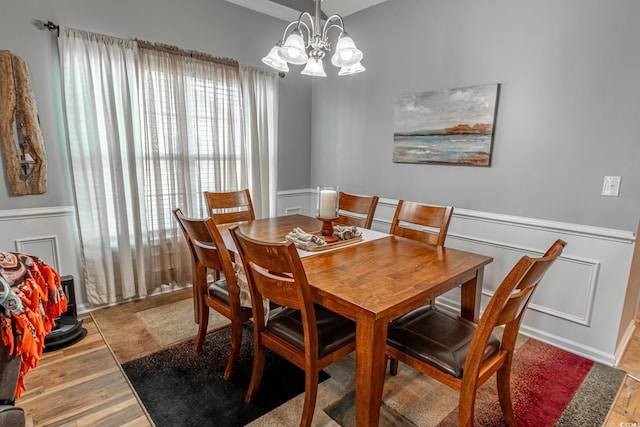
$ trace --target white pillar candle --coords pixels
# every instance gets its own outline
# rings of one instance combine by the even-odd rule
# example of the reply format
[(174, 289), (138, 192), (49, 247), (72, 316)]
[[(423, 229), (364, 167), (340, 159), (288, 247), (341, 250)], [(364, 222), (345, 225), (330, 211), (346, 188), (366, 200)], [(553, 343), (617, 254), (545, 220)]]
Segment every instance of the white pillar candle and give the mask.
[(337, 192), (333, 190), (321, 190), (319, 197), (320, 197), (319, 204), (319, 218), (333, 218), (336, 216), (337, 202)]

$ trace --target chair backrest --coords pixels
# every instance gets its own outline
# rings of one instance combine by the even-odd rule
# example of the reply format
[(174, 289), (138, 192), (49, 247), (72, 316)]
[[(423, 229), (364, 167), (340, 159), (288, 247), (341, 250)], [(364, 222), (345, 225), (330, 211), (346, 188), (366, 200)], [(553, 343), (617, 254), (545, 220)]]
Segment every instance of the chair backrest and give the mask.
[(504, 326), (501, 349), (513, 353), (519, 329), (525, 310), (534, 292), (544, 275), (556, 260), (561, 255), (566, 244), (563, 240), (557, 239), (541, 258), (532, 258), (525, 256), (520, 259), (506, 276), (490, 300), (479, 322), (470, 345), (464, 372), (478, 371), (488, 341), (495, 327)]
[[(390, 233), (399, 236), (421, 241), (439, 246), (443, 246), (446, 238), (453, 211), (453, 207), (449, 206), (440, 206), (426, 205), (400, 200), (398, 203), (390, 229)], [(412, 223), (413, 227), (405, 225)], [(415, 227), (420, 225), (420, 229)]]
[(259, 329), (264, 329), (264, 311), (262, 303), (254, 303), (265, 298), (275, 304), (301, 310), (305, 336), (305, 348), (312, 349), (314, 346), (317, 352), (317, 334), (316, 321), (309, 283), (297, 250), (293, 242), (279, 243), (268, 243), (253, 239), (244, 234), (237, 225), (233, 225), (229, 230), (242, 260), (252, 300), (254, 322), (258, 323)]
[(205, 220), (201, 219), (189, 218), (185, 216), (180, 208), (176, 208), (173, 212), (183, 234), (188, 246), (194, 263), (199, 262), (193, 244), (192, 235), (196, 235), (205, 240), (207, 235), (211, 242), (213, 240), (210, 236), (207, 228), (205, 224)]
[[(375, 212), (379, 198), (378, 196), (363, 196), (350, 194), (341, 192), (339, 198), (339, 217), (335, 222), (338, 224), (354, 226), (370, 229), (373, 221)], [(353, 214), (360, 214), (358, 215), (351, 215)]]
[[(200, 266), (222, 272), (227, 280), (227, 287), (230, 289), (236, 287), (235, 274), (232, 261), (231, 256), (215, 223), (211, 217), (204, 219), (186, 217), (178, 207), (174, 212), (186, 239), (193, 257), (195, 273), (198, 276), (207, 272), (201, 271)], [(206, 286), (206, 273), (204, 279), (205, 283), (199, 285)]]
[(250, 193), (248, 189), (228, 192), (211, 192), (205, 191), (204, 194), (209, 214), (217, 224), (221, 224), (235, 222), (252, 220), (256, 219)]

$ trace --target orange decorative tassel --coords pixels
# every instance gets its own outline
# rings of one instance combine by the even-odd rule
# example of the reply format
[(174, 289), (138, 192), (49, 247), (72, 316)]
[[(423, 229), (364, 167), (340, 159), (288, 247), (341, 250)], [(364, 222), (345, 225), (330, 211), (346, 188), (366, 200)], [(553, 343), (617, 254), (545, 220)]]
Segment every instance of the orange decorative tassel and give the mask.
[(67, 299), (61, 286), (60, 277), (55, 270), (37, 258), (22, 254), (7, 252), (0, 252), (0, 273), (3, 286), (0, 291), (0, 333), (3, 345), (7, 347), (10, 355), (19, 355), (22, 359), (19, 378), (16, 390), (16, 398), (20, 397), (21, 393), (25, 389), (24, 378), (28, 371), (37, 366), (44, 348), (44, 340), (47, 334), (52, 330), (56, 318), (67, 310)]

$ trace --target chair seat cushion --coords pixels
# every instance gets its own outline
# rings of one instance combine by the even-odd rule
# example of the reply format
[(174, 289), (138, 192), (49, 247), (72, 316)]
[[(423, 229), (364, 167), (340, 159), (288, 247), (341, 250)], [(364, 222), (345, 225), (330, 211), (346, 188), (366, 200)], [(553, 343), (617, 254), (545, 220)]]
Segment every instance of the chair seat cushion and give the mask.
[(223, 278), (209, 284), (207, 291), (210, 296), (214, 297), (223, 301), (229, 304), (229, 297), (226, 279)]
[[(226, 279), (223, 278), (212, 283), (208, 287), (207, 291), (209, 296), (220, 300), (227, 304), (230, 304), (228, 288)], [(241, 307), (241, 311), (242, 310), (252, 311), (250, 307)]]
[[(355, 335), (356, 331), (354, 322), (330, 310), (318, 305), (314, 305), (318, 334), (319, 359), (342, 347), (350, 342), (355, 340)], [(304, 351), (304, 340), (302, 319), (300, 310), (296, 310), (289, 308), (284, 308), (269, 319), (266, 326), (267, 330), (298, 348)]]
[[(476, 328), (476, 324), (428, 304), (390, 323), (387, 344), (415, 358), (431, 365), (457, 378), (462, 378), (464, 366), (468, 350)], [(485, 359), (500, 349), (500, 340), (492, 334), (484, 355)]]

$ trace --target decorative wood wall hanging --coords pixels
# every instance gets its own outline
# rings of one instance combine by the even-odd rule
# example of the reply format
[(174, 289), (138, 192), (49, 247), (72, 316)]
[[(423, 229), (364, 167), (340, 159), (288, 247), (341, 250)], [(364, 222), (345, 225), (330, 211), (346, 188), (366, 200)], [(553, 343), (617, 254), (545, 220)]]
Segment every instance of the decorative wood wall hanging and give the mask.
[(28, 69), (24, 60), (3, 49), (0, 53), (0, 139), (6, 167), (6, 171), (12, 195), (42, 194), (46, 192), (46, 162), (44, 145), (38, 116), (36, 103), (30, 81)]

